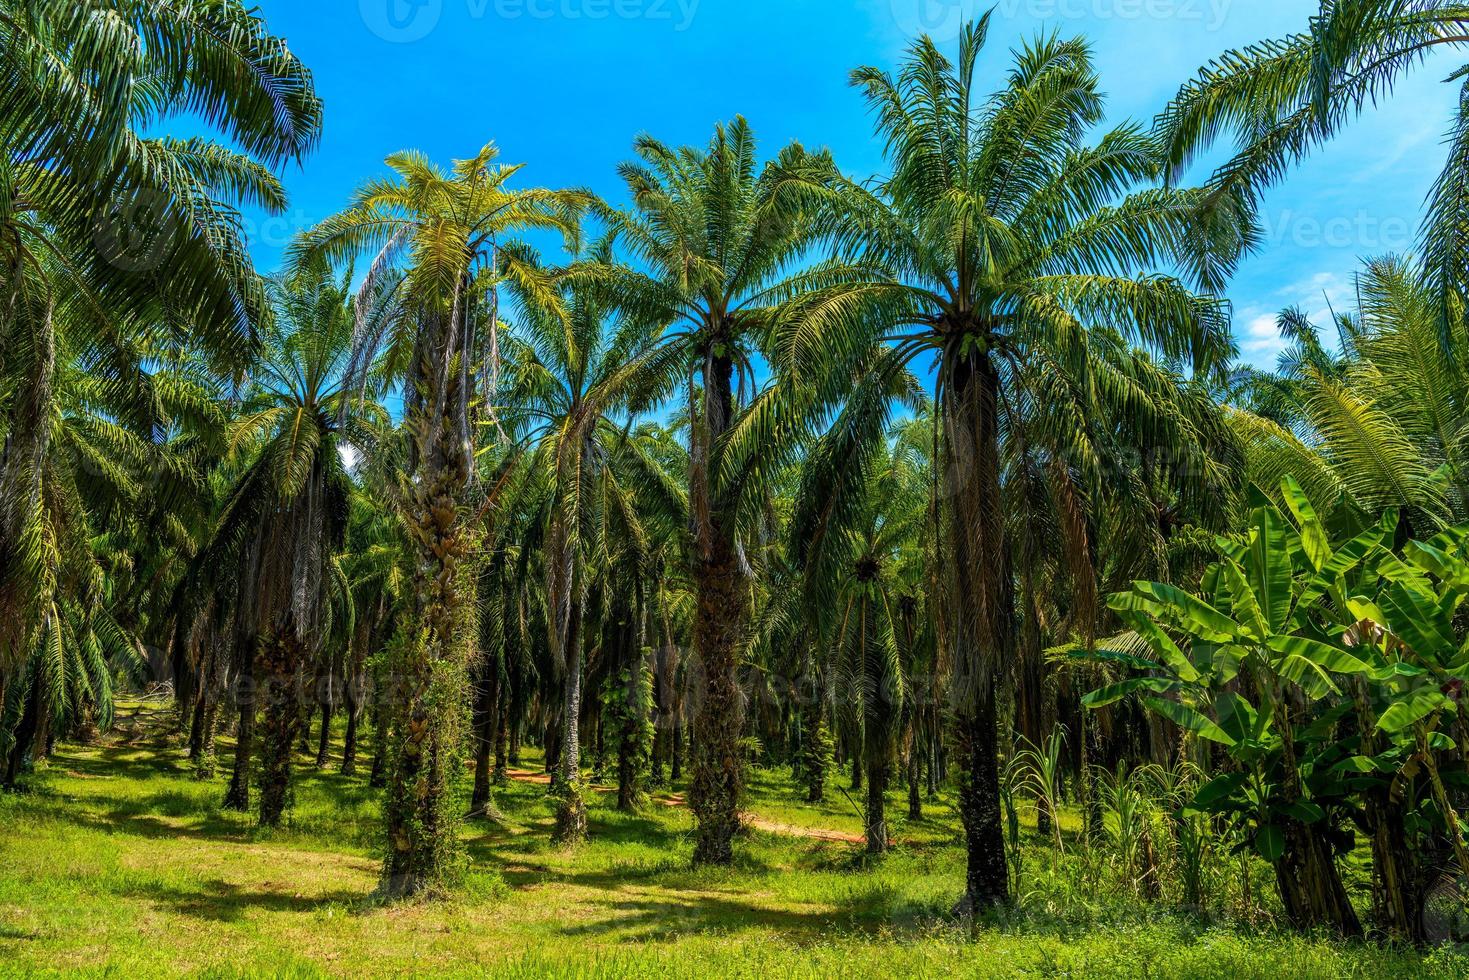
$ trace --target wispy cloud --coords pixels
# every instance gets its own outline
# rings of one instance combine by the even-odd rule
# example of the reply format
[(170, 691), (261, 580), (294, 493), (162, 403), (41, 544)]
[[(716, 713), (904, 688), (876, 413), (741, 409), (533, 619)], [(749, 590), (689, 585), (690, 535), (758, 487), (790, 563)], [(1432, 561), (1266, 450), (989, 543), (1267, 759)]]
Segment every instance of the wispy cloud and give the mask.
[(1300, 307), (1311, 322), (1326, 331), (1324, 339), (1329, 346), (1334, 336), (1332, 315), (1349, 311), (1354, 303), (1354, 288), (1350, 278), (1335, 272), (1322, 271), (1313, 274), (1272, 292), (1267, 298), (1267, 304), (1253, 303), (1235, 311), (1236, 337), (1243, 360), (1261, 367), (1271, 367), (1286, 344), (1280, 337), (1277, 324), (1279, 311), (1289, 307)]

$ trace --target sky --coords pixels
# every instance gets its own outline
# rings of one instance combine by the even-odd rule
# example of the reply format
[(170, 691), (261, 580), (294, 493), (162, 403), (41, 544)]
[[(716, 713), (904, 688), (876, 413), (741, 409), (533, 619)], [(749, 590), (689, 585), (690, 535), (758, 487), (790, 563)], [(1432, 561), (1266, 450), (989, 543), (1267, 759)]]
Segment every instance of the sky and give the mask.
[[(292, 204), (284, 216), (245, 215), (253, 255), (262, 270), (274, 270), (293, 234), (341, 209), (362, 179), (382, 173), (386, 154), (413, 147), (446, 164), (494, 141), (506, 162), (523, 162), (525, 186), (587, 187), (615, 201), (621, 199), (616, 164), (630, 157), (633, 137), (646, 131), (668, 143), (706, 144), (716, 123), (742, 113), (751, 123), (767, 156), (791, 140), (831, 149), (840, 167), (858, 178), (882, 172), (881, 151), (862, 97), (847, 84), (848, 73), (860, 64), (894, 68), (911, 38), (924, 31), (953, 49), (963, 18), (994, 6), (990, 40), (979, 69), (986, 91), (1000, 86), (1014, 45), (1045, 30), (1091, 39), (1111, 123), (1150, 120), (1196, 69), (1226, 50), (1305, 28), (1315, 0), (733, 0), (257, 0), (267, 23), (313, 71), (326, 108), (323, 143), (315, 153), (283, 174)], [(1441, 81), (1457, 66), (1451, 55), (1430, 61), (1267, 196), (1262, 213), (1265, 246), (1240, 269), (1229, 291), (1242, 359), (1269, 366), (1279, 350), (1274, 314), (1295, 304), (1323, 323), (1351, 303), (1353, 275), (1362, 258), (1411, 250), (1423, 201), (1444, 158), (1443, 138), (1456, 102), (1456, 88)]]

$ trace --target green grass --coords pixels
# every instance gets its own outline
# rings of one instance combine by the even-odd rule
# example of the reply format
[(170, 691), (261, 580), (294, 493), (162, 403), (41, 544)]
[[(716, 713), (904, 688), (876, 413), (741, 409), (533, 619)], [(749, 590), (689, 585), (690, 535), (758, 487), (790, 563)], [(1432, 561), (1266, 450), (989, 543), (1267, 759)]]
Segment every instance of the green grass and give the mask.
[[(453, 899), (394, 906), (376, 904), (378, 803), (365, 783), (303, 766), (290, 826), (270, 833), (255, 828), (250, 817), (217, 810), (224, 782), (194, 782), (181, 750), (134, 718), (97, 747), (64, 746), (24, 792), (0, 797), (0, 963), (3, 976), (58, 972), (132, 977), (171, 974), (316, 976), (437, 973), (507, 976), (1013, 976), (1218, 977), (1465, 976), (1469, 955), (1443, 949), (1424, 953), (1303, 937), (1141, 901), (1123, 892), (1083, 888), (1074, 857), (1058, 860), (1036, 842), (1022, 906), (972, 939), (945, 914), (960, 888), (962, 861), (953, 811), (942, 799), (929, 805), (930, 818), (909, 824), (896, 794), (894, 832), (904, 846), (874, 866), (862, 860), (859, 847), (755, 831), (742, 844), (733, 870), (691, 870), (691, 820), (686, 810), (655, 805), (640, 815), (620, 814), (606, 793), (590, 799), (591, 842), (572, 852), (550, 846), (551, 810), (542, 787), (516, 783), (498, 791), (506, 823), (464, 826), (469, 867)], [(823, 807), (805, 806), (785, 771), (756, 771), (751, 780), (751, 810), (775, 823), (861, 832), (855, 808), (840, 791)]]

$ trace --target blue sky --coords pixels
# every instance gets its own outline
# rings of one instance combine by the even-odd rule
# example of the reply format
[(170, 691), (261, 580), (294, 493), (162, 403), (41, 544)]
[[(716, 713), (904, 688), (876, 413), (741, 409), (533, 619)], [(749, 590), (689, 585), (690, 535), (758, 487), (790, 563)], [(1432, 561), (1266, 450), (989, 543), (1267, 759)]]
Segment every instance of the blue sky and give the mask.
[[(862, 98), (846, 84), (848, 71), (861, 64), (895, 65), (908, 39), (924, 29), (940, 40), (955, 38), (963, 14), (996, 6), (984, 72), (998, 84), (1013, 44), (1044, 29), (1091, 38), (1113, 121), (1150, 118), (1200, 65), (1227, 49), (1301, 29), (1317, 5), (1313, 0), (759, 0), (258, 0), (268, 22), (312, 68), (326, 104), (326, 132), (319, 152), (285, 174), (292, 208), (283, 218), (246, 217), (260, 268), (273, 270), (292, 234), (341, 208), (360, 179), (380, 172), (387, 153), (413, 146), (446, 163), (495, 140), (507, 161), (525, 162), (527, 184), (588, 187), (615, 199), (620, 190), (615, 171), (638, 131), (648, 131), (666, 141), (705, 143), (715, 123), (740, 113), (749, 119), (770, 154), (790, 139), (831, 148), (844, 170), (861, 177), (883, 169)], [(1267, 365), (1277, 350), (1273, 313), (1295, 303), (1324, 320), (1328, 305), (1348, 303), (1358, 258), (1410, 249), (1422, 202), (1443, 159), (1443, 141), (1456, 91), (1440, 81), (1455, 65), (1451, 56), (1416, 71), (1391, 96), (1269, 195), (1263, 215), (1267, 244), (1241, 271), (1230, 291), (1242, 357)]]

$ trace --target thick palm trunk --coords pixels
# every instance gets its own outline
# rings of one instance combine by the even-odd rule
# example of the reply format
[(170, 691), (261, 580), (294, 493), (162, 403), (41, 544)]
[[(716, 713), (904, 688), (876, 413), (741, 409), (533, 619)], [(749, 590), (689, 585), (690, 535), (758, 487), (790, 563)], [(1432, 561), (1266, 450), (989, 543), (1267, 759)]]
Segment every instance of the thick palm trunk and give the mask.
[(694, 860), (698, 864), (729, 864), (733, 858), (733, 838), (740, 828), (739, 811), (744, 779), (738, 745), (742, 728), (742, 703), (736, 675), (740, 635), (743, 627), (745, 601), (742, 577), (731, 548), (719, 548), (722, 554), (701, 564), (697, 613), (694, 631), (703, 673), (700, 709), (694, 723), (695, 752), (690, 801), (698, 823)]
[(580, 721), (582, 694), (581, 605), (574, 601), (567, 636), (567, 675), (565, 679), (559, 772), (560, 776), (559, 788), (560, 798), (553, 837), (558, 843), (572, 844), (585, 839), (587, 830), (587, 814), (581, 791), (580, 752)]
[(945, 406), (949, 554), (946, 624), (953, 638), (955, 727), (960, 770), (959, 807), (964, 826), (967, 862), (965, 893), (959, 905), (963, 911), (975, 914), (1008, 902), (1009, 890), (997, 757), (996, 685), (1000, 666), (1009, 662), (1014, 643), (1012, 591), (1001, 501), (998, 427), (999, 377), (988, 353), (962, 354), (952, 368)]
[(263, 724), (260, 783), (260, 822), (262, 826), (277, 826), (290, 803), (293, 764), (292, 753), (302, 713), (297, 699), (304, 657), (301, 642), (288, 629), (263, 639), (261, 647), (261, 666), (266, 682), (266, 696)]
[(643, 649), (642, 636), (634, 638), (637, 656), (630, 670), (623, 709), (617, 718), (618, 760), (618, 809), (627, 812), (635, 812), (641, 808), (646, 799), (647, 764), (652, 754), (653, 729), (650, 723), (652, 712), (652, 684), (653, 651)]
[[(399, 639), (399, 675), (404, 686), (404, 704), (392, 734), (385, 808), (388, 848), (380, 888), (387, 898), (416, 895), (439, 885), (456, 849), (454, 817), (448, 812), (449, 761), (459, 741), (465, 704), (467, 637), (464, 620), (466, 583), (459, 576), (471, 547), (458, 506), (468, 478), (468, 461), (455, 424), (447, 410), (436, 426), (430, 424), (431, 411), (415, 411), (413, 422), (420, 463), (418, 476), (407, 496), (404, 516), (416, 551), (411, 610)], [(423, 377), (433, 379), (438, 369), (426, 356)], [(455, 405), (458, 393), (451, 384), (445, 404)]]
[(224, 808), (242, 812), (248, 811), (256, 722), (256, 695), (253, 678), (247, 676), (239, 679), (236, 700), (239, 713), (231, 782), (223, 803)]
[[(0, 671), (22, 667), (30, 651), (26, 647), (34, 622), (35, 601), (44, 598), (37, 593), (35, 575), (13, 575), (27, 529), (41, 494), (43, 470), (51, 433), (51, 411), (56, 360), (54, 323), (51, 308), (31, 309), (28, 304), (23, 312), (36, 314), (34, 342), (29, 348), (32, 363), (9, 365), (27, 368), (14, 376), (25, 379), (20, 389), (11, 394), (5, 437), (0, 443), (0, 569), (7, 570), (0, 577)], [(23, 313), (14, 294), (6, 299), (8, 316)]]
[(802, 713), (802, 767), (807, 789), (806, 800), (812, 804), (824, 801), (824, 790), (828, 767), (831, 759), (831, 746), (826, 721), (826, 699), (824, 691), (819, 691), (811, 703), (805, 706)]
[(691, 468), (691, 499), (696, 515), (698, 557), (694, 568), (697, 597), (693, 628), (695, 649), (702, 673), (701, 698), (694, 728), (694, 770), (689, 800), (697, 821), (694, 863), (725, 865), (733, 861), (733, 840), (740, 827), (743, 769), (739, 746), (743, 725), (743, 706), (736, 673), (746, 614), (745, 576), (738, 552), (734, 517), (722, 495), (711, 488), (714, 464), (711, 453), (732, 425), (734, 407), (732, 383), (734, 364), (729, 357), (710, 354), (706, 362), (703, 430)]
[(29, 683), (23, 690), (24, 706), (12, 737), (3, 785), (10, 787), (15, 786), (24, 767), (26, 758), (36, 740), (36, 736), (40, 727), (41, 697), (41, 683), (33, 668), (28, 667)]
[(573, 547), (569, 541), (565, 514), (553, 514), (547, 536), (546, 552), (549, 648), (553, 661), (563, 667), (559, 748), (554, 786), (559, 799), (552, 839), (559, 843), (574, 844), (584, 839), (586, 834), (586, 810), (581, 794), (580, 749), (580, 721), (582, 694), (582, 600)]
[(867, 851), (871, 854), (885, 853), (888, 849), (889, 834), (886, 817), (885, 796), (890, 776), (890, 767), (888, 752), (876, 746), (867, 746), (867, 796), (865, 812), (865, 834)]
[(203, 754), (204, 719), (206, 712), (207, 692), (203, 690), (205, 683), (202, 669), (197, 679), (198, 690), (194, 698), (189, 725), (189, 762), (197, 768)]

